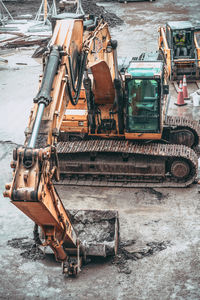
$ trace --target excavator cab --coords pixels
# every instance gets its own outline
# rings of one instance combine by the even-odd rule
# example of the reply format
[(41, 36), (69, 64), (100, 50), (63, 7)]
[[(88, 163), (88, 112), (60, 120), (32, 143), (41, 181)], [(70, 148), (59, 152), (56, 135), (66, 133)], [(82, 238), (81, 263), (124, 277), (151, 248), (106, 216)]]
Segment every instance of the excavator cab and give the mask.
[(159, 27), (159, 49), (165, 59), (167, 64), (170, 77), (171, 80), (177, 80), (182, 79), (183, 75), (187, 76), (188, 81), (192, 81), (194, 79), (199, 79), (200, 75), (199, 66), (200, 68), (200, 62), (199, 64), (200, 57), (199, 46), (197, 42), (196, 34), (199, 29), (190, 22), (188, 21), (175, 21), (171, 22), (168, 22), (165, 27)]
[(148, 62), (144, 61), (134, 61), (130, 63), (125, 76), (126, 106), (126, 132), (125, 134), (131, 138), (132, 134), (136, 134), (143, 139), (146, 139), (148, 134), (148, 138), (158, 138), (158, 135), (161, 134), (161, 107), (163, 99), (163, 95), (167, 92), (160, 88), (163, 86), (163, 62), (161, 61)]
[(130, 132), (159, 132), (159, 92), (158, 94), (159, 83), (154, 79), (148, 79), (132, 79), (127, 82), (128, 93), (127, 112), (127, 130)]

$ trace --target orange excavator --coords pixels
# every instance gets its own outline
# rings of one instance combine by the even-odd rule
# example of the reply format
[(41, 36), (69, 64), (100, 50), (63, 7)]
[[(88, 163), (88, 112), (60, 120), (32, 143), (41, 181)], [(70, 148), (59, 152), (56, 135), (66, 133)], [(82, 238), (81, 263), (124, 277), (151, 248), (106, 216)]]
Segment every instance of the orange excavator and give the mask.
[[(65, 113), (66, 108), (69, 103), (68, 91), (69, 87), (69, 74), (79, 71), (77, 82), (77, 86), (70, 95), (72, 103), (75, 104), (79, 98), (84, 98), (85, 94), (81, 89), (83, 72), (88, 53), (92, 45), (98, 45), (93, 42), (99, 32), (107, 39), (109, 38), (106, 27), (100, 22), (93, 34), (88, 30), (84, 33), (84, 25), (91, 29), (91, 25), (96, 26), (95, 20), (86, 20), (85, 25), (82, 18), (78, 16), (78, 19), (70, 19), (59, 21), (56, 24), (49, 48), (49, 50), (45, 55), (43, 62), (44, 66), (44, 73), (40, 81), (40, 86), (39, 91), (34, 100), (34, 107), (30, 115), (24, 147), (16, 148), (13, 152), (13, 159), (11, 166), (14, 170), (12, 183), (6, 185), (6, 190), (3, 196), (11, 198), (13, 204), (17, 207), (36, 223), (35, 236), (42, 243), (37, 230), (39, 226), (42, 230), (42, 234), (44, 241), (41, 246), (50, 246), (54, 253), (57, 260), (63, 262), (63, 272), (71, 275), (75, 275), (79, 272), (83, 260), (89, 256), (103, 256), (112, 255), (117, 252), (118, 242), (118, 215), (116, 211), (81, 211), (85, 218), (89, 218), (93, 228), (96, 219), (99, 224), (104, 223), (98, 230), (103, 232), (97, 232), (101, 237), (101, 242), (95, 238), (94, 243), (91, 243), (91, 234), (89, 244), (85, 239), (81, 241), (78, 238), (77, 233), (71, 221), (70, 212), (66, 210), (53, 184), (53, 180), (59, 181), (59, 166), (56, 148), (58, 135)], [(102, 241), (102, 237), (108, 233), (110, 239)], [(70, 86), (75, 83), (71, 82)], [(105, 230), (109, 231), (105, 234)], [(85, 41), (83, 45), (83, 38)]]
[(53, 21), (55, 25), (52, 38), (43, 59), (44, 72), (40, 79), (39, 91), (34, 99), (34, 105), (29, 118), (24, 147), (16, 148), (13, 153), (13, 181), (6, 185), (4, 196), (9, 197), (13, 203), (42, 229), (44, 240), (43, 244), (51, 247), (55, 254), (56, 259), (63, 262), (63, 272), (73, 276), (79, 272), (82, 260), (91, 255), (105, 256), (116, 254), (118, 244), (118, 215), (116, 211), (85, 211), (84, 218), (93, 218), (92, 227), (96, 221), (103, 222), (103, 226), (98, 226), (98, 230), (107, 230), (106, 234), (102, 232), (100, 241), (95, 235), (87, 241), (87, 231), (83, 240), (80, 236), (71, 220), (73, 216), (64, 206), (55, 188), (56, 184), (64, 184), (114, 186), (130, 187), (135, 186), (167, 186), (186, 187), (196, 179), (198, 160), (195, 150), (199, 143), (199, 128), (197, 122), (181, 118), (167, 116), (168, 100), (168, 86), (166, 80), (164, 63), (157, 58), (143, 55), (138, 59), (134, 58), (127, 64), (123, 62), (119, 72), (117, 57), (117, 42), (111, 39), (107, 23), (91, 16), (86, 17), (82, 14), (71, 14), (67, 13), (56, 17)]

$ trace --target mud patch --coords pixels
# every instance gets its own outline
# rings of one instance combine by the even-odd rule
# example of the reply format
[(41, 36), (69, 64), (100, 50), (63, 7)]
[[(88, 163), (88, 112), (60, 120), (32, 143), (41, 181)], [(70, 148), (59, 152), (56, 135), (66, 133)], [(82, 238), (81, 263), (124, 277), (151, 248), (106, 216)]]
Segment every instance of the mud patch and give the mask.
[(167, 196), (162, 193), (158, 191), (153, 188), (145, 188), (145, 191), (152, 195), (154, 195), (157, 199), (158, 200), (160, 201), (166, 197)]
[(130, 274), (131, 270), (128, 263), (128, 260), (132, 260), (137, 261), (135, 260), (141, 259), (145, 257), (154, 255), (156, 253), (164, 250), (169, 246), (171, 245), (171, 242), (169, 241), (153, 242), (149, 242), (145, 244), (139, 244), (134, 240), (130, 240), (124, 243), (120, 243), (118, 255), (117, 255), (112, 259), (111, 263), (117, 266), (118, 272), (121, 273)]
[(21, 238), (15, 238), (11, 240), (9, 240), (7, 244), (12, 247), (17, 249), (26, 250), (22, 252), (20, 254), (23, 258), (30, 259), (34, 261), (37, 260), (41, 260), (45, 258), (45, 254), (39, 247), (39, 246), (34, 243), (34, 240), (30, 239), (27, 237), (23, 237)]

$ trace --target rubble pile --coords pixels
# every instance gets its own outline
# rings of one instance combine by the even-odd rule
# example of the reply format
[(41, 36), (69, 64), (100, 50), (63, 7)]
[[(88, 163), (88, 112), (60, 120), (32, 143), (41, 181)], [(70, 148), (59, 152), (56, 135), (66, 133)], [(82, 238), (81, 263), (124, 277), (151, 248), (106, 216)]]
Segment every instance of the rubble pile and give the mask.
[(128, 260), (136, 260), (153, 255), (158, 252), (165, 250), (167, 247), (171, 245), (170, 241), (163, 241), (159, 242), (155, 241), (145, 243), (141, 243), (137, 242), (134, 240), (129, 240), (124, 243), (120, 243), (118, 255), (113, 258), (112, 260), (112, 264), (116, 265), (118, 269), (118, 272), (121, 273), (130, 274), (131, 270), (128, 263)]
[[(114, 14), (106, 11), (103, 6), (99, 6), (95, 4), (98, 2), (102, 2), (101, 1), (91, 0), (82, 0), (82, 6), (86, 14), (92, 14), (96, 16), (102, 16), (109, 25), (109, 26), (113, 27), (117, 25), (119, 25), (123, 23), (123, 21)], [(17, 7), (16, 5), (16, 1), (12, 1), (10, 0), (5, 2), (6, 5), (8, 9), (14, 18), (18, 16), (20, 11), (20, 14), (32, 14), (34, 18), (40, 6), (41, 2), (41, 0), (18, 0), (17, 3)], [(72, 8), (71, 7), (71, 11), (75, 11), (76, 7)], [(59, 1), (57, 0), (56, 3), (58, 9), (58, 7)], [(25, 4), (27, 5), (22, 5)]]
[[(35, 45), (43, 46), (47, 45), (47, 44), (51, 37), (43, 35), (45, 36), (43, 36), (19, 33), (20, 32), (6, 32), (6, 36), (5, 39), (1, 39), (0, 43), (0, 47), (1, 49), (6, 48), (12, 48), (27, 47)], [(0, 35), (4, 33), (0, 32)]]
[(28, 259), (34, 260), (40, 260), (45, 258), (45, 253), (35, 244), (34, 240), (30, 239), (27, 237), (23, 237), (21, 238), (15, 238), (11, 240), (8, 241), (8, 245), (14, 248), (24, 250), (24, 251), (20, 253), (21, 256)]
[[(83, 9), (86, 14), (90, 14), (94, 15), (98, 17), (103, 17), (105, 21), (109, 24), (110, 27), (114, 27), (115, 26), (120, 25), (124, 22), (121, 19), (114, 14), (107, 11), (105, 9), (103, 6), (96, 5), (97, 1), (98, 2), (100, 1), (90, 0), (82, 0), (82, 5)], [(72, 8), (71, 11), (75, 11), (75, 8)]]

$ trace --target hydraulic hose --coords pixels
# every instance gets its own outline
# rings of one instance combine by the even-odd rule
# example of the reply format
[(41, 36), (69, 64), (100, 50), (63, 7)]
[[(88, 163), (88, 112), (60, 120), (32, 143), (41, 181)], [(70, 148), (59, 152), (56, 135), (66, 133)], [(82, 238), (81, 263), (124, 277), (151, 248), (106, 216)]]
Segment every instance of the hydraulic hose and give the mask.
[[(66, 88), (67, 86), (67, 91), (71, 102), (73, 106), (77, 105), (79, 98), (81, 87), (83, 79), (83, 75), (85, 67), (88, 54), (87, 52), (84, 52), (81, 58), (80, 70), (79, 73), (77, 82), (77, 86), (75, 87), (73, 82), (73, 78), (72, 65), (70, 67), (70, 77), (72, 84), (72, 89), (73, 89), (75, 93), (75, 94), (73, 97), (71, 87), (69, 81), (67, 81)], [(72, 60), (69, 60), (69, 64), (70, 66), (70, 61)]]
[(76, 92), (77, 92), (75, 85), (75, 78), (72, 66), (72, 63), (71, 56), (68, 56), (68, 59), (70, 71), (70, 78), (72, 86), (73, 91)]
[(114, 89), (115, 87), (115, 100), (113, 106), (113, 108), (116, 108), (117, 106), (118, 123), (118, 127), (120, 135), (121, 134), (123, 134), (124, 130), (124, 122), (123, 103), (123, 96), (122, 91), (121, 82), (118, 69), (117, 56), (117, 41), (113, 40), (111, 40), (111, 45), (113, 49), (114, 64), (115, 70)]
[(88, 76), (87, 72), (85, 72), (85, 78), (83, 80), (83, 84), (85, 89), (86, 97), (88, 108), (88, 118), (90, 127), (90, 131), (92, 134), (95, 133), (96, 124), (95, 123), (95, 109), (94, 96), (92, 92), (91, 85), (91, 80)]

